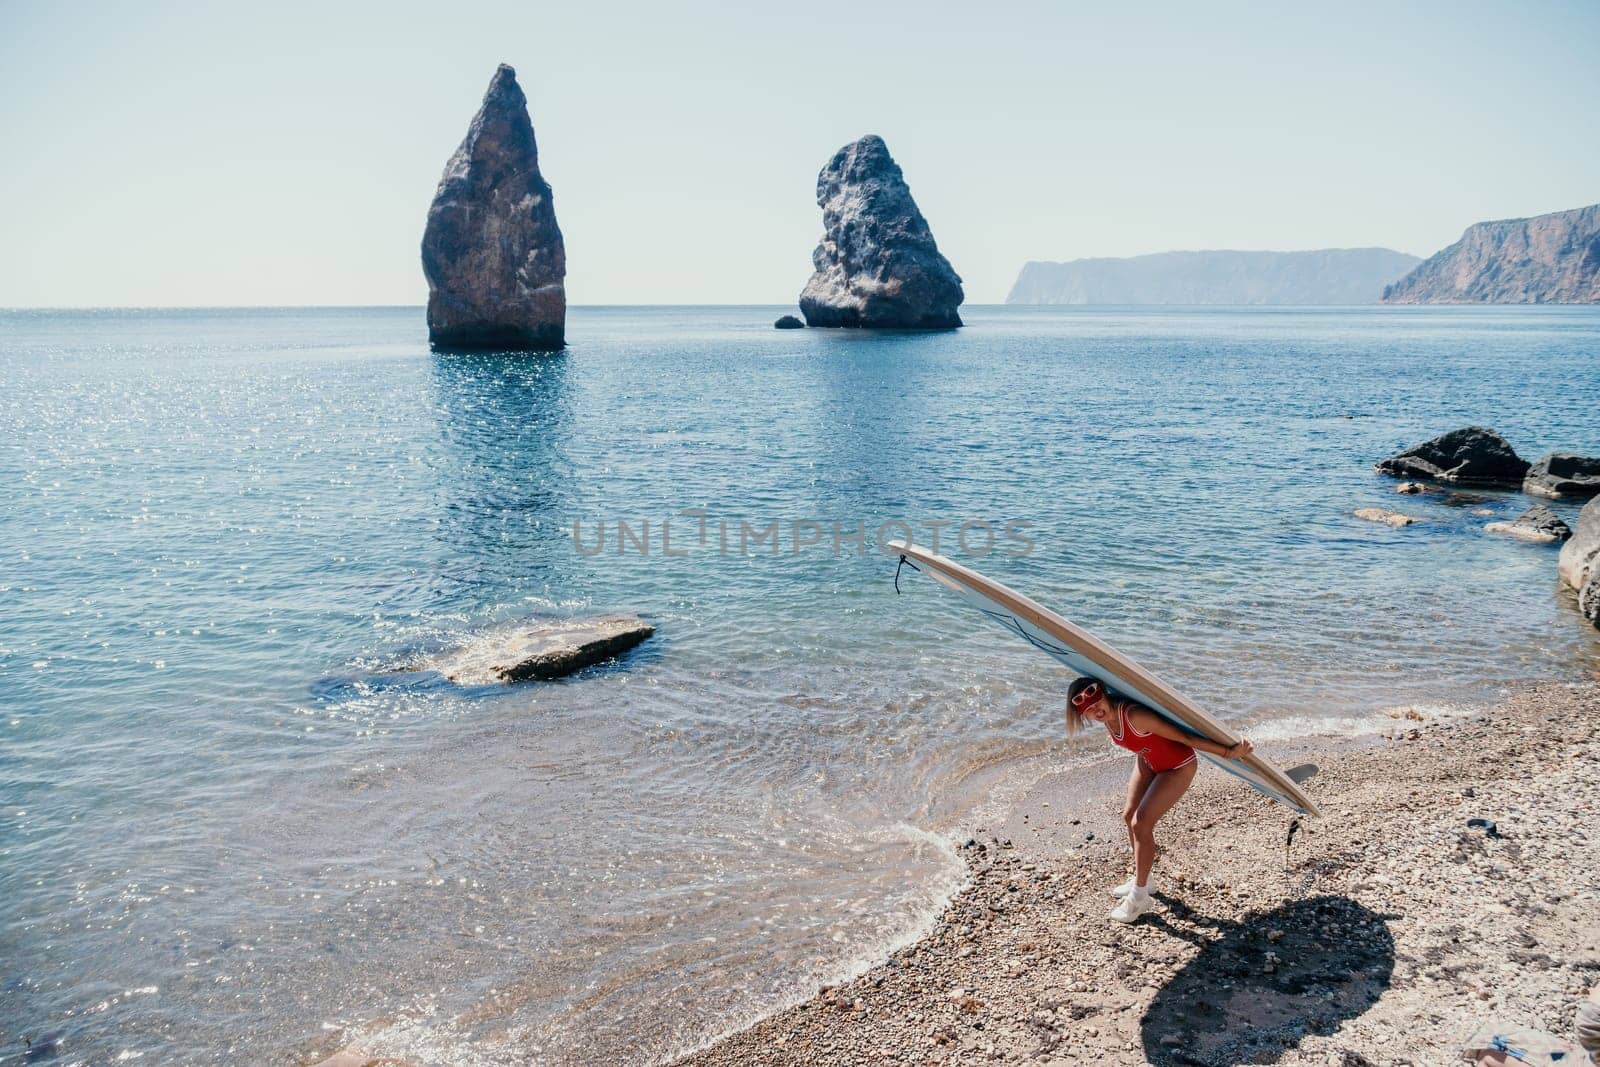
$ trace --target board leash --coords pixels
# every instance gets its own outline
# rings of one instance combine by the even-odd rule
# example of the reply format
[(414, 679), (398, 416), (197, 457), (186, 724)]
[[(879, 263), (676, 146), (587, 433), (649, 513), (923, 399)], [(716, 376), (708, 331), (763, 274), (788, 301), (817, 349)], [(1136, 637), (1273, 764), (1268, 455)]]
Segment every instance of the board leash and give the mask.
[[(1304, 871), (1294, 892), (1295, 898), (1303, 900), (1316, 883), (1320, 871), (1326, 868), (1326, 861), (1310, 866)], [(1292, 873), (1291, 848), (1297, 834), (1303, 827), (1302, 816), (1297, 814), (1290, 819), (1284, 846), (1285, 866), (1286, 875)]]
[(906, 555), (900, 554), (894, 577), (894, 589), (897, 594), (901, 593), (899, 582), (901, 570), (902, 566), (910, 566), (914, 570), (920, 573), (921, 568), (909, 560)]

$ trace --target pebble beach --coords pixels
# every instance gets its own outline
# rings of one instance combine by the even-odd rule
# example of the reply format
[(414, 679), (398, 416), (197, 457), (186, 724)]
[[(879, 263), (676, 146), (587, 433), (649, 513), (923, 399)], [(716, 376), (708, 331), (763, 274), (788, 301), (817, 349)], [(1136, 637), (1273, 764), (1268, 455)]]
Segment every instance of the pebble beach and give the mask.
[(862, 974), (679, 1061), (683, 1065), (1036, 1062), (1046, 1064), (1220, 1064), (1431, 1065), (1457, 1061), (1468, 1035), (1490, 1021), (1568, 1034), (1577, 1004), (1600, 978), (1600, 890), (1590, 842), (1600, 805), (1600, 683), (1519, 686), (1499, 706), (1476, 718), (1441, 722), (1401, 711), (1378, 741), (1293, 754), (1321, 768), (1308, 785), (1326, 817), (1299, 821), (1216, 772), (1205, 773), (1162, 825), (1156, 911), (1130, 927), (1109, 922), (1106, 889), (1125, 877), (1128, 853), (1115, 793), (1092, 811), (1076, 810), (1060, 777), (1041, 781), (1002, 822), (963, 845), (970, 876), (929, 935)]

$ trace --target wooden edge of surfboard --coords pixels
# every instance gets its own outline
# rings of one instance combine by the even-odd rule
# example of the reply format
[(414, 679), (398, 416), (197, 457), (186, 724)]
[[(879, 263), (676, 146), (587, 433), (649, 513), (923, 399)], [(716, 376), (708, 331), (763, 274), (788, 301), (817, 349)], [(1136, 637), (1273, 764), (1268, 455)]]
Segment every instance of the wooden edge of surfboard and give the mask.
[[(1238, 735), (1149, 671), (1103, 641), (1035, 601), (952, 560), (905, 541), (890, 541), (886, 545), (897, 553), (934, 568), (934, 577), (955, 579), (999, 603), (1034, 626), (1054, 634), (1095, 663), (1142, 686), (1184, 726), (1213, 741), (1231, 746), (1241, 740)], [(1293, 780), (1267, 760), (1253, 753), (1238, 762), (1254, 770), (1308, 814), (1320, 818), (1320, 809)]]

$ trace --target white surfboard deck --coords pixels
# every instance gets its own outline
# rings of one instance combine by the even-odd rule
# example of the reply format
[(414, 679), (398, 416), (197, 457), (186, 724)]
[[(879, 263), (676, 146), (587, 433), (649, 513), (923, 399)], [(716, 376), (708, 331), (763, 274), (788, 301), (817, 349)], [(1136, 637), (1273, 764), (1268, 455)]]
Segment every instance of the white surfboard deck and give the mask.
[[(992, 620), (1080, 674), (1096, 677), (1115, 690), (1142, 703), (1181, 728), (1226, 746), (1238, 743), (1239, 736), (1143, 667), (1086, 631), (1029, 598), (962, 565), (914, 544), (892, 540), (887, 546), (946, 587), (953, 590)], [(1257, 753), (1236, 761), (1200, 753), (1201, 757), (1274, 800), (1308, 815), (1321, 816), (1316, 804), (1283, 771)]]

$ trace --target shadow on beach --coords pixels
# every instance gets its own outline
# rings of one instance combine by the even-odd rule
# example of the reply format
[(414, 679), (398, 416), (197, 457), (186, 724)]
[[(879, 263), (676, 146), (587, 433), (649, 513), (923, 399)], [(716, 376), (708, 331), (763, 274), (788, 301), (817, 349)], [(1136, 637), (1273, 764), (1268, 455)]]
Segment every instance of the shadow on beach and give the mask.
[(1249, 914), (1237, 922), (1211, 919), (1172, 900), (1170, 914), (1151, 923), (1201, 946), (1198, 954), (1157, 994), (1140, 1027), (1145, 1056), (1153, 1065), (1224, 1065), (1273, 1063), (1309, 1034), (1331, 1035), (1342, 1023), (1365, 1012), (1389, 985), (1394, 963), (1394, 940), (1385, 917), (1346, 897), (1320, 896)]

